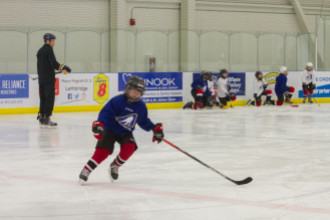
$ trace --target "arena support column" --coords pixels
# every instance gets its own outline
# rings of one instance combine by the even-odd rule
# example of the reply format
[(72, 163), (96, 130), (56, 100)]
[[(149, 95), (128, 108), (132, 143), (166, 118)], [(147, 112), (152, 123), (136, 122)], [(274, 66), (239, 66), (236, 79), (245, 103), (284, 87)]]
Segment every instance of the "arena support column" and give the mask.
[(198, 62), (198, 55), (199, 57), (198, 48), (199, 48), (198, 41), (199, 43), (198, 37), (194, 30), (196, 29), (196, 2), (191, 0), (182, 0), (181, 4), (180, 23), (180, 71), (192, 71), (197, 70), (199, 65)]
[(126, 1), (120, 0), (110, 0), (110, 72), (116, 72), (123, 71), (124, 66), (122, 66), (125, 62), (125, 30), (128, 26), (128, 22), (129, 22), (126, 18)]

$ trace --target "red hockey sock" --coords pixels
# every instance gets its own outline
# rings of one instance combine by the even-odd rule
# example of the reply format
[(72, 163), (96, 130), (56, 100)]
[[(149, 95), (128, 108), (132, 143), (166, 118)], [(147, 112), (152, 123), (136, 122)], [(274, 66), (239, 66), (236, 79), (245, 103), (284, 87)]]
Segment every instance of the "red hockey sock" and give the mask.
[(310, 90), (309, 93), (311, 95), (313, 95), (313, 90)]
[(122, 166), (132, 155), (135, 151), (136, 149), (136, 145), (133, 143), (128, 142), (121, 146), (121, 149), (118, 155), (114, 161), (117, 166)]
[(261, 105), (261, 102), (257, 102), (256, 105), (258, 107), (262, 106)]
[(303, 90), (303, 95), (304, 97), (307, 96), (308, 92), (308, 90)]
[(277, 101), (276, 104), (278, 106), (282, 106), (283, 104), (283, 102), (281, 102)]
[(108, 157), (110, 153), (110, 151), (104, 148), (96, 148), (96, 149), (92, 157), (87, 163), (84, 167), (90, 171), (94, 170), (94, 169)]

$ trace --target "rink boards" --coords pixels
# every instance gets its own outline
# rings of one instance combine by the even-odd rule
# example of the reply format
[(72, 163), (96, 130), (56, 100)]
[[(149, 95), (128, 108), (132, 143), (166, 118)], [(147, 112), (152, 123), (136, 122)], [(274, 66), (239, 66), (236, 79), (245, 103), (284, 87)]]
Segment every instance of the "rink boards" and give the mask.
[[(56, 75), (56, 90), (55, 107), (54, 112), (65, 112), (96, 111), (100, 110), (109, 99), (123, 92), (128, 78), (132, 75), (137, 75), (144, 78), (146, 83), (146, 91), (144, 96), (144, 100), (150, 109), (166, 109), (181, 108), (184, 103), (188, 101), (192, 101), (190, 86), (194, 78), (198, 77), (200, 73), (186, 72), (168, 72), (146, 73), (133, 73), (123, 72), (121, 73), (73, 73), (66, 75), (60, 74)], [(37, 74), (0, 74), (0, 114), (34, 113), (38, 112), (39, 96)], [(246, 101), (253, 98), (255, 77), (253, 72), (231, 72), (228, 77), (232, 90), (237, 96), (237, 100), (233, 104), (237, 106), (245, 105)], [(324, 71), (316, 73), (316, 83), (317, 87), (314, 93), (314, 97), (321, 103), (330, 102), (330, 72)], [(288, 78), (288, 85), (295, 87), (295, 92), (292, 99), (296, 102), (301, 102), (302, 94), (302, 82), (301, 80), (302, 72), (290, 72)], [(277, 72), (264, 72), (265, 78), (269, 85), (269, 88), (273, 89), (275, 84), (275, 80), (278, 74)], [(272, 99), (276, 99), (274, 92)], [(215, 78), (218, 73), (214, 73)]]

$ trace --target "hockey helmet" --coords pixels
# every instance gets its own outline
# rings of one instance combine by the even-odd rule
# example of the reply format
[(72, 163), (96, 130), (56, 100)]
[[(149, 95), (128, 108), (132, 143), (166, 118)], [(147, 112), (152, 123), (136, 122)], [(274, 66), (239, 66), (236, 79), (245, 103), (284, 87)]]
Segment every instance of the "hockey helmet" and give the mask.
[(220, 77), (224, 78), (223, 74), (228, 73), (227, 69), (221, 69), (219, 74), (219, 78)]
[(49, 40), (56, 39), (55, 35), (50, 33), (46, 33), (47, 34), (44, 34), (43, 38), (45, 43), (47, 40), (51, 41)]
[(288, 68), (286, 66), (282, 66), (281, 68), (280, 66), (280, 73), (284, 73), (288, 71)]
[(263, 73), (260, 71), (256, 71), (255, 76), (259, 81), (260, 79), (261, 81), (262, 77), (261, 78), (259, 77), (260, 75), (263, 76)]
[(306, 67), (313, 67), (313, 63), (311, 62), (307, 62)]
[[(137, 91), (141, 93), (141, 97), (144, 93), (145, 89), (145, 82), (143, 78), (136, 76), (131, 76), (128, 80), (126, 84), (126, 94), (127, 92), (127, 91), (132, 89)], [(139, 101), (137, 100), (130, 100), (133, 101)]]

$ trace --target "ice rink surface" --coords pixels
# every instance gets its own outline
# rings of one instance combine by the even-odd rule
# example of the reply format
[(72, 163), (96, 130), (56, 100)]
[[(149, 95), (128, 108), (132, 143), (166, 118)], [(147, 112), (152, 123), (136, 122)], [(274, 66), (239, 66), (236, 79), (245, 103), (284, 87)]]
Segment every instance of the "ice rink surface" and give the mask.
[(78, 176), (83, 166), (92, 155), (96, 141), (91, 134), (91, 122), (97, 118), (97, 113), (75, 113), (55, 114), (53, 120), (60, 124), (56, 129), (40, 128), (36, 120), (36, 115), (0, 115), (0, 219), (93, 220), (155, 220), (176, 219), (180, 220), (237, 219), (270, 220), (281, 219), (330, 219), (330, 105), (305, 105), (298, 108), (286, 107), (240, 107), (224, 110), (185, 111), (181, 110), (150, 110), (150, 117), (155, 122), (163, 122), (166, 138), (183, 149), (227, 175), (237, 180), (252, 176), (255, 181), (243, 186), (237, 186), (197, 163), (165, 143), (155, 144), (151, 143), (152, 133), (137, 129), (135, 133), (139, 149), (120, 170), (119, 180), (112, 185), (108, 179), (107, 168), (118, 152), (118, 145), (114, 153), (91, 174), (88, 184), (81, 186), (77, 184)]

